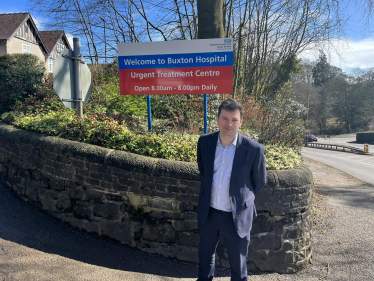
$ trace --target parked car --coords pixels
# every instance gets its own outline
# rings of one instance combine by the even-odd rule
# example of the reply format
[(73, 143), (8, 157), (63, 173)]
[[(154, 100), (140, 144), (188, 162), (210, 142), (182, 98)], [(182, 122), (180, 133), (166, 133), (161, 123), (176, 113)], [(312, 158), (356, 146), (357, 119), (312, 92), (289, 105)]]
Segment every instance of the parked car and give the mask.
[(318, 140), (316, 136), (314, 135), (308, 135), (307, 138), (308, 143), (309, 142), (313, 142), (313, 141), (317, 142)]

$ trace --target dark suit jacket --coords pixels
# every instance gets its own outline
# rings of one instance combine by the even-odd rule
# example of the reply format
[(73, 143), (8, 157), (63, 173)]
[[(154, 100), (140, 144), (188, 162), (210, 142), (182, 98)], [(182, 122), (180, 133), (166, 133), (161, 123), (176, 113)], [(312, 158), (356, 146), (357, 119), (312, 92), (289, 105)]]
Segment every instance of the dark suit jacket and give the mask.
[[(232, 213), (236, 229), (239, 236), (243, 238), (249, 234), (252, 227), (253, 218), (257, 216), (254, 204), (255, 196), (266, 183), (266, 170), (264, 152), (263, 146), (239, 133), (237, 143), (236, 150), (233, 162), (232, 171), (230, 182), (229, 194), (232, 208)], [(213, 178), (215, 154), (219, 132), (203, 135), (199, 139), (197, 149), (197, 160), (199, 169), (202, 176), (199, 198), (198, 209), (198, 219), (199, 223), (205, 223), (209, 211)]]

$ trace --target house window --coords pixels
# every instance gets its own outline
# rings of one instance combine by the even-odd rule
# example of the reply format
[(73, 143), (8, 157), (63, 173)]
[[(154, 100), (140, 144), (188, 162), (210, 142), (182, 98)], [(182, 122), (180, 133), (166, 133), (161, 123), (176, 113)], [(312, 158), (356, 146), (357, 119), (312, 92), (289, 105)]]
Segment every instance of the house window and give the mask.
[(31, 47), (30, 45), (22, 44), (22, 53), (27, 54), (31, 54)]
[(57, 45), (57, 52), (62, 52), (65, 48), (64, 44), (62, 42), (58, 42)]
[(25, 24), (24, 29), (26, 34), (27, 32), (28, 34), (29, 29), (26, 23)]
[(51, 59), (51, 57), (48, 61), (48, 67), (49, 73), (53, 73), (53, 71), (54, 59)]

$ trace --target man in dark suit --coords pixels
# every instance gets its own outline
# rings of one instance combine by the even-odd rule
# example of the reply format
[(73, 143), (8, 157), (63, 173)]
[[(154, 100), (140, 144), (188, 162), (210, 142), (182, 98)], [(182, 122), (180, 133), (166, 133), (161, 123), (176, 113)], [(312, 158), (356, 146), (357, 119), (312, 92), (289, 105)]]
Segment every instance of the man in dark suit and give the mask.
[(199, 139), (197, 149), (197, 160), (199, 169), (202, 176), (198, 207), (198, 225), (200, 238), (199, 249), (199, 281), (212, 280), (214, 275), (215, 265), (215, 252), (220, 232), (224, 237), (230, 264), (232, 281), (247, 280), (247, 267), (246, 260), (253, 218), (257, 216), (254, 204), (255, 195), (266, 183), (266, 172), (264, 152), (262, 145), (240, 134), (239, 130), (243, 121), (243, 106), (234, 99), (229, 99), (222, 102), (218, 110), (217, 121), (219, 132), (202, 135)]

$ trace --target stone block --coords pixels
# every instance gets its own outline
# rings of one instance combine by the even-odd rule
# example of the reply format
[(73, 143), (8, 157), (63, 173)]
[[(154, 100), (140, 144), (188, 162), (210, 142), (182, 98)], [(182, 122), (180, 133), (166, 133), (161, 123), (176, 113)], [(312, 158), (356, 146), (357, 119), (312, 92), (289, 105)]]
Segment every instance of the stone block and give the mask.
[(288, 266), (283, 263), (286, 254), (284, 251), (280, 250), (278, 251), (269, 251), (268, 256), (266, 260), (259, 260), (255, 261), (256, 265), (259, 269), (261, 271), (274, 271), (284, 273), (288, 273)]
[(77, 204), (74, 209), (74, 215), (79, 219), (85, 219), (91, 221), (93, 218), (93, 205), (90, 204), (92, 203), (86, 202), (80, 202), (78, 206)]
[[(177, 199), (178, 195), (176, 193), (166, 192), (161, 192), (157, 190), (144, 190), (140, 189), (136, 190), (137, 189), (132, 190), (131, 188), (131, 191), (140, 193), (145, 195), (157, 197), (164, 198), (173, 199)], [(178, 200), (179, 202), (179, 199)]]
[(284, 228), (284, 239), (290, 239), (288, 238), (294, 239), (298, 238), (302, 236), (303, 230), (299, 227), (296, 225), (292, 225), (292, 226)]
[(160, 242), (167, 243), (171, 243), (175, 242), (175, 231), (173, 227), (170, 223), (158, 224), (154, 224), (154, 225), (147, 223), (146, 223), (144, 227), (143, 235), (143, 239)]
[(53, 189), (41, 188), (39, 188), (39, 197), (41, 197), (47, 199), (58, 199), (59, 193), (60, 192)]
[(294, 170), (280, 170), (282, 171), (277, 171), (277, 174), (280, 188), (281, 187), (286, 187), (284, 188), (291, 187), (299, 186), (302, 184), (300, 178), (299, 174)]
[(129, 190), (129, 186), (121, 184), (122, 183), (112, 183), (111, 188), (111, 190), (121, 192), (125, 191), (123, 192), (125, 192)]
[(197, 214), (196, 212), (186, 211), (188, 212), (184, 212), (182, 215), (184, 219), (189, 220), (197, 220)]
[(53, 212), (57, 211), (56, 204), (57, 204), (57, 200), (52, 199), (48, 198), (40, 198), (40, 202), (42, 206), (43, 209), (49, 211)]
[(166, 210), (170, 210), (172, 211), (177, 210), (178, 206), (178, 202), (173, 200), (169, 200), (158, 198), (149, 198), (146, 203), (147, 206), (158, 209)]
[(68, 223), (74, 227), (76, 227), (80, 229), (85, 229), (85, 225), (87, 224), (87, 220), (81, 219), (76, 218), (70, 215), (65, 215), (64, 217), (64, 221)]
[(285, 240), (283, 241), (283, 245), (282, 249), (285, 251), (289, 251), (294, 249), (294, 245), (293, 240)]
[(120, 209), (118, 204), (113, 202), (105, 202), (103, 203), (98, 203), (94, 204), (94, 209), (93, 207), (94, 214), (95, 216), (99, 216), (105, 218), (109, 220), (117, 220), (120, 218), (121, 212), (120, 214)]
[(69, 209), (71, 206), (71, 201), (68, 195), (66, 194), (59, 194), (58, 199), (56, 206), (58, 209), (63, 210)]
[(64, 180), (62, 179), (55, 178), (51, 178), (50, 181), (50, 185), (52, 189), (61, 190), (65, 189)]
[(107, 190), (111, 190), (112, 188), (112, 183), (110, 182), (105, 181), (101, 181), (100, 183), (100, 187)]
[(76, 187), (78, 188), (74, 188), (70, 190), (70, 197), (73, 199), (85, 199), (85, 192), (83, 188)]
[(267, 171), (267, 182), (264, 188), (268, 187), (271, 188), (275, 188), (279, 186), (278, 178), (277, 173), (277, 171)]
[(278, 187), (279, 188), (274, 188), (274, 194), (292, 194), (293, 192), (292, 188)]
[(167, 192), (167, 185), (165, 184), (157, 183), (155, 187), (156, 190), (162, 192)]
[[(137, 178), (137, 173), (129, 172), (125, 170), (113, 167), (111, 169), (113, 175), (120, 178), (121, 179), (129, 179), (136, 180)], [(143, 177), (143, 174), (141, 178), (145, 178), (145, 174)]]
[(24, 195), (25, 191), (25, 186), (20, 184), (13, 184), (13, 190), (19, 195)]
[(93, 189), (87, 189), (85, 193), (86, 193), (86, 200), (91, 200), (95, 202), (102, 202), (104, 194), (103, 193)]
[[(17, 177), (22, 178), (26, 180), (32, 179), (34, 180), (36, 179), (31, 178), (31, 174), (30, 171), (24, 169), (20, 169)], [(44, 177), (43, 179), (44, 181), (46, 177)]]
[(83, 227), (87, 232), (91, 233), (95, 233), (99, 235), (101, 235), (101, 233), (100, 222), (91, 221), (86, 221), (83, 225)]
[(102, 181), (113, 182), (117, 182), (117, 178), (113, 176), (110, 174), (103, 173), (101, 170), (101, 172), (97, 172), (91, 171), (89, 173), (89, 178), (96, 179)]
[(55, 170), (54, 167), (49, 166), (47, 165), (43, 165), (43, 168), (41, 170), (43, 173), (44, 174), (52, 176), (55, 174)]
[(103, 173), (107, 175), (111, 175), (112, 173), (113, 168), (111, 166), (99, 164), (89, 162), (85, 162), (85, 169), (91, 172)]
[(75, 178), (75, 171), (73, 172), (67, 171), (65, 170), (55, 169), (55, 176), (56, 176), (62, 179), (70, 180), (74, 180)]
[(307, 166), (302, 166), (302, 167), (296, 170), (296, 171), (299, 175), (300, 179), (300, 183), (303, 185), (308, 184), (313, 184), (313, 177), (312, 173)]
[(162, 212), (163, 217), (166, 219), (171, 220), (169, 219), (174, 220), (178, 220), (183, 219), (183, 214), (179, 213), (172, 213), (166, 212)]
[(269, 213), (259, 213), (255, 219), (254, 217), (251, 233), (254, 234), (265, 232), (269, 232), (272, 230), (273, 224), (272, 220)]
[(86, 184), (90, 186), (100, 186), (100, 182), (99, 180), (90, 178), (86, 178), (85, 181)]
[(250, 252), (248, 256), (248, 260), (255, 261), (262, 260), (266, 260), (268, 255), (269, 250), (254, 250)]
[(13, 165), (9, 165), (8, 168), (8, 172), (7, 176), (9, 180), (14, 180), (15, 176), (15, 175), (17, 172), (14, 166)]
[(252, 247), (254, 251), (263, 250), (268, 250), (272, 251), (281, 248), (282, 244), (281, 237), (275, 234), (276, 233), (264, 233), (258, 234), (251, 236), (251, 239)]
[(160, 219), (164, 218), (163, 217), (162, 213), (157, 211), (151, 211), (149, 215), (151, 218)]
[(154, 242), (141, 239), (137, 244), (137, 247), (141, 249), (140, 250), (145, 252), (155, 254), (153, 253), (159, 254), (165, 257), (170, 258), (176, 258), (178, 250), (177, 245), (171, 244)]
[(38, 197), (39, 191), (38, 183), (35, 181), (29, 181), (29, 182), (26, 187), (25, 192), (25, 196), (34, 201), (38, 201)]
[(199, 235), (198, 233), (190, 232), (179, 232), (178, 235), (178, 244), (183, 246), (190, 247), (194, 247), (198, 248), (199, 244)]
[(119, 241), (124, 244), (130, 244), (133, 240), (130, 223), (126, 222), (121, 222), (111, 221), (103, 219), (100, 223), (100, 226), (102, 235), (104, 235)]
[(196, 248), (187, 247), (179, 246), (176, 258), (179, 260), (198, 263), (199, 262), (198, 255), (198, 249)]
[(127, 198), (127, 196), (122, 193), (118, 192), (109, 192), (105, 191), (107, 192), (103, 192), (103, 194), (106, 200), (111, 201), (115, 201), (120, 203), (120, 206)]
[(253, 261), (249, 261), (251, 262), (247, 262), (247, 271), (250, 272), (258, 272), (258, 269), (256, 265)]
[(174, 222), (174, 224), (176, 231), (186, 231), (197, 230), (198, 228), (198, 223), (197, 219), (193, 220), (178, 220)]

